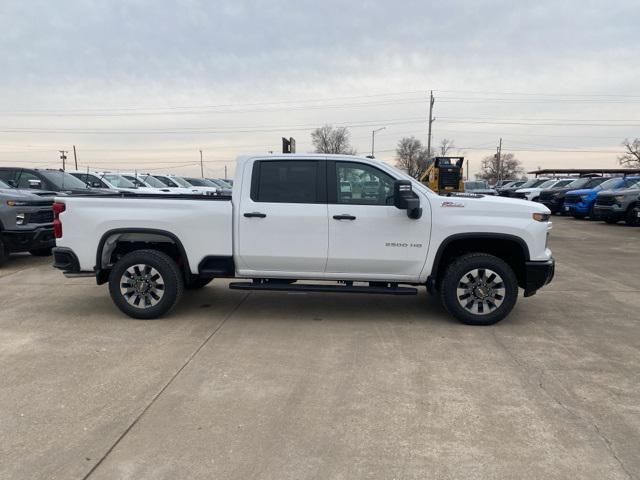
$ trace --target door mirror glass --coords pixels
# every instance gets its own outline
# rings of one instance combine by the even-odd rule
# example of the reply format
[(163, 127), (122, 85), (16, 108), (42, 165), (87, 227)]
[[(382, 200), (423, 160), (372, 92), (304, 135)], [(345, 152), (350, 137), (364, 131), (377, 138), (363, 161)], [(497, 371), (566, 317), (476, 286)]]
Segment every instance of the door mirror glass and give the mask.
[(399, 209), (407, 210), (407, 215), (409, 218), (416, 219), (420, 218), (422, 214), (422, 210), (420, 207), (420, 201), (418, 196), (413, 191), (411, 182), (407, 180), (398, 180), (394, 182), (394, 193), (393, 198), (395, 207)]

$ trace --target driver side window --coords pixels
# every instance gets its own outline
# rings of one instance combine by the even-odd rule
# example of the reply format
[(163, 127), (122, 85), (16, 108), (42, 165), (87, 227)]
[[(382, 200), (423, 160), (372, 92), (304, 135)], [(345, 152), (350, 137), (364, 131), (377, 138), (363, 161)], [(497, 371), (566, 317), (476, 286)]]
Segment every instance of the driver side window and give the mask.
[(393, 205), (394, 178), (382, 171), (372, 166), (364, 164), (347, 162), (336, 162), (336, 177), (337, 204), (366, 205)]

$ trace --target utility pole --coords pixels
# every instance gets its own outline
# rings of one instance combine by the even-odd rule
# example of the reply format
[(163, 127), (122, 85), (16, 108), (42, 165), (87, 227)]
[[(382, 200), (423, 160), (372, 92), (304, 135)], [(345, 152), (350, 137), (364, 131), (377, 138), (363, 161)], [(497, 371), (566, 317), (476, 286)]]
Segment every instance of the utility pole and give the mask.
[(433, 114), (433, 108), (435, 100), (433, 95), (433, 91), (431, 89), (430, 93), (429, 108), (428, 131), (427, 147), (428, 159), (429, 161), (431, 158), (431, 148), (432, 128), (432, 124), (435, 119), (432, 114)]
[(225, 176), (225, 180), (227, 180), (227, 165), (225, 165), (224, 168)]
[(66, 154), (69, 151), (59, 150), (60, 156), (61, 161), (62, 159), (62, 170), (64, 171), (66, 168), (66, 164), (65, 162), (67, 158)]
[(75, 169), (78, 170), (78, 164), (77, 159), (76, 148), (74, 144), (73, 146), (73, 150), (75, 166)]
[(371, 158), (374, 158), (375, 138), (375, 135), (376, 133), (385, 129), (386, 129), (386, 126), (373, 130), (372, 131), (372, 141)]
[(201, 150), (199, 150), (200, 154), (200, 158), (201, 172), (201, 177), (204, 178), (203, 161), (203, 151)]
[(466, 180), (469, 180), (469, 159), (467, 159), (466, 162), (467, 166), (466, 164)]
[(497, 179), (499, 182), (502, 178), (501, 161), (502, 138), (500, 137), (499, 141), (499, 145), (497, 148), (497, 152), (496, 156), (497, 160)]

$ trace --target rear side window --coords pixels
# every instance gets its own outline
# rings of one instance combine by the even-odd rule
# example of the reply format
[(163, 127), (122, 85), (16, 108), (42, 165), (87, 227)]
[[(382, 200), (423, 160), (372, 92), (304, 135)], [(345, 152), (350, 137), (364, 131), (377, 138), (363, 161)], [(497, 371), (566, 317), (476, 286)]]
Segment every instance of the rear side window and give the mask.
[(326, 203), (326, 196), (324, 192), (326, 184), (326, 176), (321, 162), (309, 160), (295, 161), (291, 160), (279, 161), (258, 161), (254, 164), (251, 191), (251, 199), (257, 202), (282, 203)]

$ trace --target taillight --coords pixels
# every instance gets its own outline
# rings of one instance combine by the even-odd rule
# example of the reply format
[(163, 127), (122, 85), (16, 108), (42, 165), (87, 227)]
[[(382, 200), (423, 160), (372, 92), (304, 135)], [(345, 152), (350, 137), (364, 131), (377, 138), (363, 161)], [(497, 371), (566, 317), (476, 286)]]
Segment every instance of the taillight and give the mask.
[(53, 225), (54, 238), (62, 238), (62, 224), (59, 215), (66, 210), (66, 203), (56, 202), (53, 205), (53, 212), (54, 216)]

